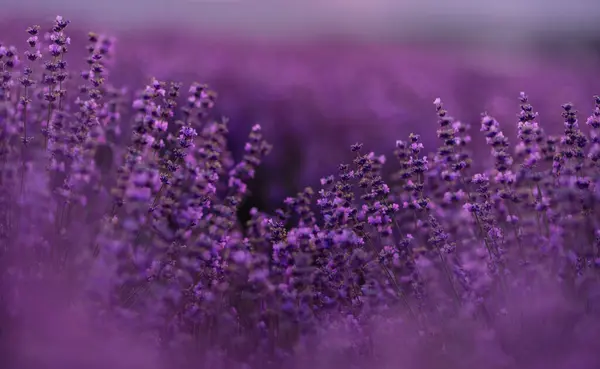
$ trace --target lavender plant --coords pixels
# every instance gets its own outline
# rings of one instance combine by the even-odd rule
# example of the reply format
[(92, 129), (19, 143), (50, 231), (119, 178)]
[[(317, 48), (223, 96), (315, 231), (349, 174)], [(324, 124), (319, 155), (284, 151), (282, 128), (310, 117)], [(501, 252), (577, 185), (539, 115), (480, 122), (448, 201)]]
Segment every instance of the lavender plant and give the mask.
[[(352, 145), (353, 162), (340, 165), (336, 173), (321, 179), (321, 189), (308, 188), (289, 198), (274, 213), (252, 207), (248, 215), (239, 215), (259, 166), (271, 149), (258, 124), (252, 127), (240, 158), (227, 150), (228, 119), (213, 116), (218, 95), (207, 86), (193, 82), (189, 88), (177, 83), (152, 79), (137, 93), (112, 83), (108, 66), (113, 54), (113, 39), (93, 33), (88, 34), (86, 69), (78, 74), (68, 68), (69, 22), (58, 16), (45, 34), (38, 25), (27, 29), (26, 52), (0, 43), (0, 227), (3, 319), (9, 335), (27, 322), (27, 293), (68, 285), (59, 298), (63, 308), (92, 310), (92, 330), (112, 321), (121, 329), (147, 337), (171, 368), (214, 367), (278, 368), (288, 366), (396, 368), (449, 367), (536, 368), (547, 364), (548, 349), (561, 356), (549, 367), (594, 368), (598, 365), (597, 327), (600, 254), (600, 130), (600, 96), (583, 130), (572, 103), (563, 105), (564, 133), (558, 137), (546, 135), (526, 94), (519, 95), (516, 146), (504, 135), (499, 122), (486, 113), (481, 116), (481, 136), (472, 138), (470, 126), (449, 116), (440, 99), (434, 100), (439, 148), (426, 148), (417, 133), (395, 143), (399, 172), (384, 179), (385, 156), (365, 151), (360, 143)], [(547, 327), (530, 326), (532, 304), (552, 306), (547, 333), (538, 336), (534, 332)], [(483, 170), (469, 143), (479, 139), (488, 144), (493, 164)], [(414, 350), (411, 360), (393, 360), (382, 337)], [(542, 297), (560, 299), (560, 312)], [(14, 368), (32, 367), (16, 355)], [(330, 337), (332, 331), (345, 338), (343, 345)], [(324, 355), (335, 362), (319, 361)]]

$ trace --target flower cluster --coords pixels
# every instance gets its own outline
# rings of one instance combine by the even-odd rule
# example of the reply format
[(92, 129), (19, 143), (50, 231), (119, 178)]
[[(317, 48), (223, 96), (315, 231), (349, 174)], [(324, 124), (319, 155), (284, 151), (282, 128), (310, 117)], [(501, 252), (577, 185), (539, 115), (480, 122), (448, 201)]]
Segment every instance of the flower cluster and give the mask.
[[(396, 313), (410, 322), (401, 327), (441, 357), (454, 355), (450, 331), (463, 321), (475, 326), (519, 368), (532, 359), (510, 344), (511, 337), (504, 329), (506, 319), (519, 319), (522, 313), (512, 301), (551, 283), (586, 308), (576, 318), (584, 320), (598, 313), (589, 309), (600, 272), (600, 98), (595, 96), (595, 109), (582, 130), (573, 104), (563, 104), (564, 132), (560, 137), (546, 135), (525, 93), (519, 96), (516, 146), (512, 147), (499, 122), (487, 113), (480, 118), (481, 140), (489, 146), (494, 165), (481, 169), (470, 147), (470, 126), (449, 116), (440, 99), (434, 101), (440, 147), (436, 150), (426, 147), (417, 133), (396, 142), (395, 156), (400, 170), (386, 179), (386, 156), (364, 151), (361, 143), (352, 145), (353, 162), (340, 165), (336, 173), (320, 179), (321, 189), (305, 188), (272, 213), (256, 208), (240, 216), (259, 166), (272, 149), (258, 123), (251, 128), (241, 158), (228, 151), (228, 119), (213, 117), (218, 95), (207, 86), (193, 82), (186, 95), (182, 84), (152, 79), (132, 96), (110, 79), (108, 64), (113, 55), (112, 39), (90, 32), (85, 71), (74, 73), (67, 68), (68, 22), (59, 16), (43, 38), (38, 25), (27, 29), (26, 51), (0, 44), (0, 226), (1, 280), (7, 306), (18, 306), (21, 282), (42, 283), (50, 278), (66, 278), (90, 294), (89, 304), (102, 314), (153, 336), (165, 355), (175, 353), (182, 362), (219, 355), (226, 365), (242, 364), (252, 368), (276, 368), (301, 350), (313, 348), (323, 330), (340, 325), (360, 331), (363, 338), (352, 351), (358, 365), (362, 357), (378, 358), (368, 329), (375, 320)], [(9, 308), (12, 319), (18, 320), (19, 310)]]

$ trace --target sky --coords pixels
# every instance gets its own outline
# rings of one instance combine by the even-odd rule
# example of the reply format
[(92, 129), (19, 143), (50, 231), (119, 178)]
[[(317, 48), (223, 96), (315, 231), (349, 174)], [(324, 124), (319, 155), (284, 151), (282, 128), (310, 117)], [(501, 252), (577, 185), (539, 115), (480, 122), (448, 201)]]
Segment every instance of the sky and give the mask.
[(133, 27), (152, 24), (182, 25), (206, 31), (223, 32), (235, 34), (280, 37), (318, 36), (322, 34), (371, 38), (390, 37), (409, 38), (424, 35), (431, 37), (455, 36), (477, 40), (508, 41), (512, 42), (544, 37), (590, 37), (600, 34), (600, 8), (594, 0), (398, 0), (122, 0), (0, 0), (0, 7), (5, 15), (58, 15), (83, 17), (116, 27)]

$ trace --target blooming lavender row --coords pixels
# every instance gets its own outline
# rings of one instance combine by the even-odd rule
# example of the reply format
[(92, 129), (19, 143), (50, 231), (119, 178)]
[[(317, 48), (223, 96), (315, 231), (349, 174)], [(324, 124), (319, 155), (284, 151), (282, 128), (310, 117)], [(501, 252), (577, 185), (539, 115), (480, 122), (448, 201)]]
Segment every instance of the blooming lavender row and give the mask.
[[(213, 118), (218, 95), (204, 84), (192, 83), (189, 87), (152, 78), (139, 92), (113, 85), (107, 65), (113, 55), (111, 38), (89, 33), (85, 71), (77, 75), (68, 69), (68, 22), (59, 16), (46, 34), (37, 26), (28, 28), (25, 51), (0, 44), (0, 241), (2, 256), (2, 283), (7, 321), (18, 322), (23, 286), (68, 282), (73, 287), (64, 299), (77, 299), (84, 290), (86, 307), (95, 311), (100, 323), (109, 317), (127, 329), (150, 336), (174, 367), (229, 367), (276, 368), (299, 363), (294, 358), (302, 352), (319, 352), (335, 345), (322, 337), (336, 327), (345, 327), (350, 341), (343, 352), (358, 367), (401, 367), (387, 360), (374, 340), (377, 323), (397, 327), (411, 344), (428, 348), (429, 356), (451, 363), (458, 356), (469, 367), (483, 354), (490, 368), (532, 368), (542, 350), (523, 349), (510, 334), (525, 335), (531, 331), (518, 324), (524, 313), (519, 303), (549, 287), (574, 305), (569, 321), (574, 328), (597, 315), (598, 270), (600, 261), (600, 97), (595, 97), (595, 110), (581, 128), (573, 104), (563, 104), (564, 132), (556, 137), (545, 132), (526, 94), (519, 94), (517, 134), (512, 147), (495, 117), (483, 113), (478, 137), (471, 137), (472, 127), (451, 117), (440, 99), (434, 100), (439, 146), (427, 149), (418, 133), (396, 142), (394, 155), (397, 171), (387, 179), (386, 157), (367, 150), (359, 142), (349, 149), (355, 158), (321, 180), (319, 189), (305, 188), (271, 213), (255, 208), (242, 215), (242, 207), (261, 163), (271, 150), (259, 124), (252, 127), (240, 159), (227, 148), (228, 120)], [(467, 324), (473, 327), (469, 338), (496, 347), (499, 354), (465, 353), (455, 335)], [(492, 166), (482, 169), (470, 147), (475, 139), (488, 144)], [(561, 326), (560, 335), (574, 341), (594, 333)], [(599, 362), (582, 354), (581, 368), (594, 368)]]

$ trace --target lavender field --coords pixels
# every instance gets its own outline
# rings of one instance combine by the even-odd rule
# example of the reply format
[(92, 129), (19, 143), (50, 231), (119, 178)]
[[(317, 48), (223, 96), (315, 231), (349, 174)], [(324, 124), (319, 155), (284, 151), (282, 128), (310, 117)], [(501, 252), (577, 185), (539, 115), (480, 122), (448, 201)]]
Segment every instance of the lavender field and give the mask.
[(229, 37), (212, 38), (166, 30), (89, 34), (84, 25), (58, 17), (53, 23), (3, 22), (0, 27), (0, 270), (2, 278), (0, 352), (9, 369), (200, 368), (402, 368), (594, 369), (600, 367), (600, 280), (600, 160), (600, 77), (597, 57), (584, 50), (567, 48), (543, 52), (538, 49), (460, 48), (444, 43), (366, 42), (330, 39), (290, 42)]

